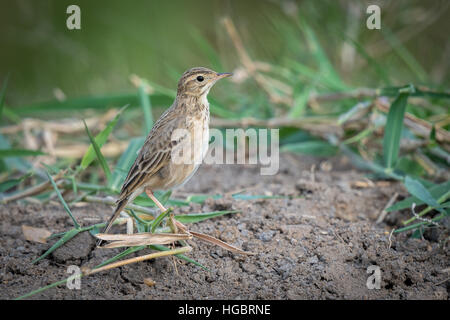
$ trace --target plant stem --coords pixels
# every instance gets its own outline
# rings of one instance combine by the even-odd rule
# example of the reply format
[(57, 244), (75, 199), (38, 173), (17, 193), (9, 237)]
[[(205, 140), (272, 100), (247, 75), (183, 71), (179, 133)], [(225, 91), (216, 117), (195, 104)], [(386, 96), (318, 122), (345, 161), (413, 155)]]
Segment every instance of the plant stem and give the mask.
[[(418, 214), (415, 216), (403, 222), (404, 225), (406, 225), (416, 220), (418, 218), (416, 217), (421, 217), (433, 209), (434, 209), (434, 207), (428, 206)], [(447, 192), (439, 198), (437, 200), (438, 203), (440, 204), (447, 200), (450, 196), (450, 191)]]

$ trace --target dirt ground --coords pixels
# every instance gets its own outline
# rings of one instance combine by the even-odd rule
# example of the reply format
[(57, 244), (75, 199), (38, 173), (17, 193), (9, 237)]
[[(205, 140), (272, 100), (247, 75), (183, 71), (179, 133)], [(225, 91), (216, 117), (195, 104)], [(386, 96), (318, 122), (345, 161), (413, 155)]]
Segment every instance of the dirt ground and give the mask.
[[(389, 214), (383, 223), (375, 225), (374, 221), (394, 193), (405, 196), (406, 192), (399, 184), (391, 182), (366, 183), (364, 172), (353, 169), (346, 158), (337, 158), (330, 161), (287, 154), (282, 156), (279, 174), (272, 176), (261, 176), (258, 167), (237, 165), (215, 166), (203, 165), (189, 183), (174, 193), (175, 197), (194, 193), (229, 194), (241, 191), (245, 194), (262, 195), (284, 195), (284, 199), (237, 200), (227, 197), (176, 209), (176, 213), (203, 212), (215, 210), (235, 209), (243, 212), (208, 220), (192, 225), (191, 230), (209, 234), (257, 254), (252, 256), (242, 256), (195, 240), (190, 242), (194, 249), (188, 255), (209, 268), (209, 272), (179, 260), (177, 276), (172, 258), (163, 258), (122, 267), (81, 279), (81, 290), (70, 290), (65, 286), (49, 289), (30, 298), (33, 299), (448, 299), (450, 286), (449, 277), (449, 249), (442, 247), (442, 239), (449, 236), (444, 231), (435, 229), (427, 232), (424, 239), (411, 239), (405, 234), (389, 236), (389, 231), (407, 216), (407, 212)], [(72, 227), (72, 222), (58, 202), (44, 205), (14, 203), (0, 206), (0, 299), (10, 299), (67, 277), (66, 269), (70, 265), (93, 267), (124, 249), (95, 249), (95, 239), (88, 233), (82, 233), (47, 258), (32, 266), (31, 261), (43, 253), (55, 241), (45, 244), (25, 241), (22, 231), (22, 225), (44, 228), (52, 232), (60, 232)], [(84, 226), (105, 220), (112, 210), (110, 206), (89, 204), (83, 207), (73, 207), (73, 213)], [(369, 276), (367, 269), (371, 264), (381, 268), (381, 289), (368, 290), (366, 283)], [(149, 277), (156, 283), (150, 287), (143, 281)], [(125, 232), (125, 226), (117, 227), (114, 232)]]

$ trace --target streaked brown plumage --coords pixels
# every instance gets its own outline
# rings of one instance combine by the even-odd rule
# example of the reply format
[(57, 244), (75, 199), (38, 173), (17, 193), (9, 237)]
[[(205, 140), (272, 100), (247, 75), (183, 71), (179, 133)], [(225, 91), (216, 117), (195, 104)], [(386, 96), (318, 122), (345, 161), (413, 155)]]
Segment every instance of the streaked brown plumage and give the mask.
[[(160, 209), (164, 208), (153, 195), (153, 190), (165, 190), (177, 187), (185, 183), (195, 172), (199, 165), (198, 161), (203, 159), (207, 151), (209, 138), (209, 105), (207, 99), (207, 94), (216, 81), (232, 74), (228, 73), (219, 73), (203, 67), (188, 69), (179, 80), (176, 99), (172, 105), (156, 122), (147, 137), (123, 184), (116, 206), (115, 210), (103, 232), (107, 233), (115, 220), (127, 204), (144, 191), (153, 199)], [(180, 163), (173, 160), (174, 152), (181, 152), (187, 148), (194, 151), (186, 156), (192, 160), (197, 160), (190, 163)], [(189, 134), (175, 136), (173, 132), (178, 128)], [(200, 146), (201, 150), (196, 150), (194, 146)], [(201, 152), (196, 154), (194, 159), (195, 152)]]

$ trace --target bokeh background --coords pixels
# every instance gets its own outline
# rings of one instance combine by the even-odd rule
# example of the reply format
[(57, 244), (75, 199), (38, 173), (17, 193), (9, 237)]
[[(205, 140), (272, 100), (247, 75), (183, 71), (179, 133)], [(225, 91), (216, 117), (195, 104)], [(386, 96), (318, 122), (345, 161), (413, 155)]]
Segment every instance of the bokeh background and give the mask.
[[(428, 1), (403, 0), (399, 1), (278, 1), (273, 0), (251, 1), (146, 1), (138, 0), (130, 1), (0, 0), (0, 79), (10, 72), (11, 78), (7, 99), (8, 105), (13, 107), (54, 99), (54, 89), (59, 88), (68, 97), (132, 91), (133, 87), (128, 78), (130, 74), (135, 74), (170, 88), (175, 88), (178, 75), (191, 66), (209, 66), (225, 71), (232, 71), (241, 66), (235, 48), (221, 21), (227, 16), (233, 21), (252, 59), (290, 68), (295, 61), (315, 69), (319, 67), (311, 52), (299, 17), (312, 29), (333, 67), (347, 85), (376, 87), (388, 85), (401, 85), (412, 82), (441, 87), (449, 85), (448, 69), (450, 58), (450, 43), (448, 39), (449, 21), (449, 1)], [(366, 7), (371, 4), (379, 4), (382, 10), (382, 30), (368, 30), (366, 26)], [(66, 7), (74, 3), (81, 7), (82, 30), (67, 30), (66, 25)], [(213, 95), (225, 95), (230, 91), (258, 89), (250, 85), (239, 88), (223, 85), (214, 90)], [(238, 101), (231, 99), (227, 101), (229, 106), (247, 102), (241, 97)], [(320, 89), (320, 80), (312, 84)]]

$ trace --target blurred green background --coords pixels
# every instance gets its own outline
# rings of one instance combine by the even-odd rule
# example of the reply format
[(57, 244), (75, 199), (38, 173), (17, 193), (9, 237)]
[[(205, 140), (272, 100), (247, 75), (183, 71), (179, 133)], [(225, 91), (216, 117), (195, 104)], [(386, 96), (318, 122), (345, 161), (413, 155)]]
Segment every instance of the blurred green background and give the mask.
[[(54, 99), (54, 89), (59, 88), (70, 98), (88, 95), (136, 91), (127, 78), (133, 73), (169, 88), (175, 89), (177, 78), (185, 70), (194, 66), (207, 66), (230, 72), (240, 65), (235, 49), (221, 21), (226, 15), (232, 19), (251, 57), (256, 60), (290, 68), (289, 62), (296, 61), (312, 67), (316, 64), (297, 18), (301, 16), (314, 31), (329, 60), (346, 85), (356, 87), (376, 87), (411, 83), (440, 87), (449, 87), (448, 65), (450, 60), (449, 23), (449, 1), (227, 1), (132, 1), (0, 0), (0, 77), (2, 81), (7, 73), (11, 74), (6, 103), (10, 107)], [(365, 9), (371, 4), (381, 5), (382, 30), (367, 30)], [(81, 30), (67, 30), (66, 25), (66, 7), (74, 3), (81, 7)], [(229, 90), (259, 90), (251, 85), (241, 88), (225, 84), (214, 90), (213, 95), (226, 96)], [(233, 100), (230, 104), (240, 103)]]

